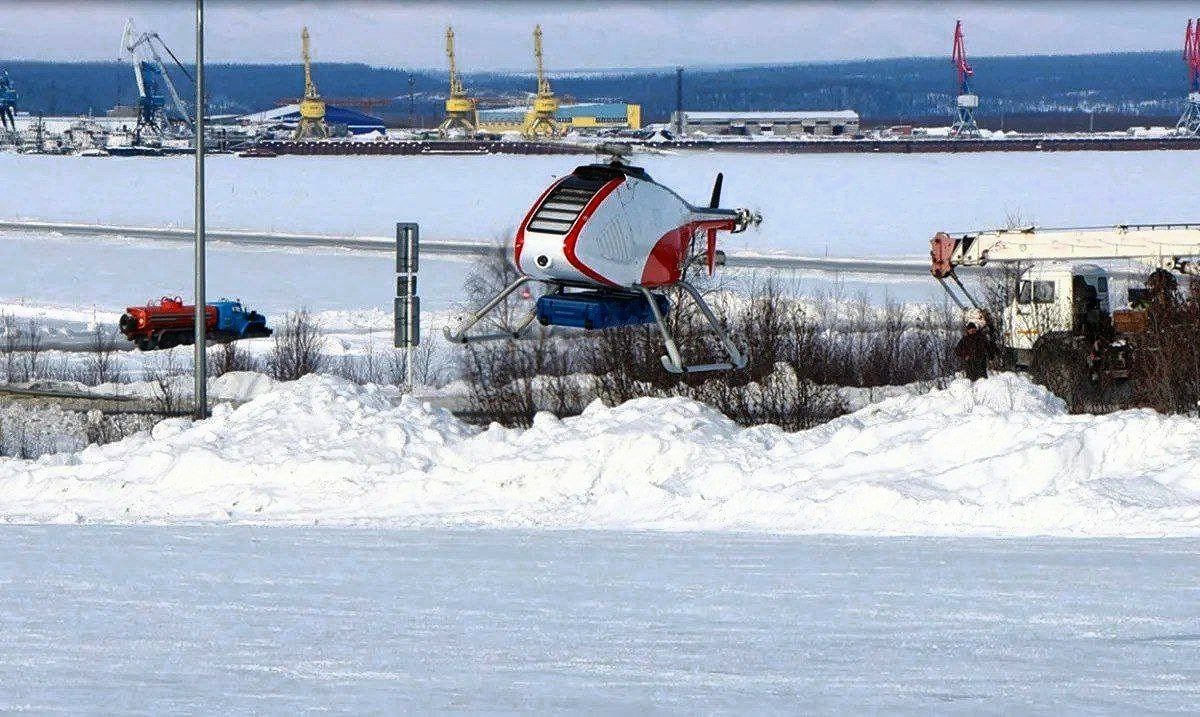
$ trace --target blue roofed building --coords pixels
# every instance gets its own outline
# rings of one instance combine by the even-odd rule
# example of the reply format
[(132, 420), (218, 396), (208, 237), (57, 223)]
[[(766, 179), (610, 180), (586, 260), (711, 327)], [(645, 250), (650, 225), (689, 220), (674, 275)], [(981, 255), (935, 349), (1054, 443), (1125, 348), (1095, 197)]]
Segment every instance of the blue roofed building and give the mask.
[[(331, 126), (344, 126), (350, 134), (364, 134), (377, 131), (384, 132), (386, 128), (382, 119), (356, 110), (327, 104), (325, 108), (325, 122)], [(242, 124), (285, 126), (292, 129), (299, 123), (300, 113), (299, 104), (290, 104), (268, 110), (240, 116), (236, 120)]]

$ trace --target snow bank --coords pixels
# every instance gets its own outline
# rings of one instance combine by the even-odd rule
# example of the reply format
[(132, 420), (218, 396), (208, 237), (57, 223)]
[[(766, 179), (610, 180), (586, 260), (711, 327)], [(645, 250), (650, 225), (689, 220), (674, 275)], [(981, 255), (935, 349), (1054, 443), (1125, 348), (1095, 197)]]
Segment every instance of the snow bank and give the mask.
[(1003, 375), (975, 384), (959, 380), (943, 391), (889, 398), (815, 429), (790, 434), (772, 426), (743, 429), (706, 406), (682, 399), (639, 399), (611, 409), (595, 403), (581, 416), (561, 421), (543, 413), (529, 430), (470, 428), (446, 412), (407, 398), (398, 401), (387, 390), (319, 376), (273, 386), (239, 409), (221, 405), (209, 421), (167, 420), (149, 432), (109, 445), (32, 461), (0, 459), (0, 516), (15, 522), (90, 521), (139, 522), (210, 521), (367, 525), (678, 529), (957, 535), (1200, 535), (1200, 420), (1134, 410), (1100, 417), (1067, 415), (1059, 400), (1020, 377)]

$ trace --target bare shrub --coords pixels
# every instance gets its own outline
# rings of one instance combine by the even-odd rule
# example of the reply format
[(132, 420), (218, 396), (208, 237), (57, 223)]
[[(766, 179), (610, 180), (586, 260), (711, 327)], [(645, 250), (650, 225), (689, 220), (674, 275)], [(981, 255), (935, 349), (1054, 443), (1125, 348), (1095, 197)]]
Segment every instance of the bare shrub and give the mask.
[(464, 375), (468, 387), (470, 404), (473, 412), (481, 419), (506, 425), (529, 426), (537, 410), (533, 392), (534, 378), (537, 374), (537, 359), (527, 345), (512, 339), (481, 344), (467, 344), (464, 353)]
[(90, 350), (83, 362), (80, 378), (80, 382), (90, 385), (95, 385), (120, 382), (123, 378), (117, 356), (115, 335), (98, 325), (93, 329)]
[(178, 363), (175, 351), (171, 349), (157, 352), (154, 363), (147, 370), (147, 378), (153, 385), (155, 390), (153, 399), (156, 409), (165, 414), (177, 414), (187, 408), (185, 397), (178, 387), (178, 379), (186, 370)]
[(20, 345), (20, 329), (15, 318), (9, 313), (0, 314), (0, 328), (3, 332), (3, 340), (0, 344), (0, 351), (3, 355), (4, 378), (8, 382), (17, 382), (18, 356), (17, 351)]
[(320, 371), (325, 362), (325, 356), (321, 353), (323, 334), (320, 324), (305, 308), (287, 315), (282, 325), (276, 329), (273, 335), (274, 344), (267, 360), (267, 366), (270, 373), (276, 380), (285, 381), (296, 380), (308, 374)]
[[(597, 396), (610, 406), (642, 396), (685, 396), (710, 404), (744, 425), (768, 422), (795, 429), (815, 425), (844, 412), (836, 386), (877, 386), (942, 381), (956, 369), (952, 349), (957, 334), (948, 311), (912, 311), (894, 301), (877, 310), (863, 301), (851, 311), (826, 306), (814, 308), (785, 293), (780, 285), (769, 281), (753, 287), (747, 301), (715, 308), (724, 316), (733, 339), (745, 350), (748, 361), (744, 369), (725, 372), (676, 375), (664, 370), (659, 360), (663, 352), (662, 338), (654, 325), (593, 332), (564, 332), (555, 338), (539, 332), (530, 341), (469, 345), (464, 353), (463, 372), (468, 384), (472, 411), (488, 419), (512, 425), (526, 425), (538, 408), (569, 416)], [(721, 348), (699, 313), (676, 305), (667, 320), (686, 355), (719, 355)]]
[(42, 352), (42, 324), (35, 319), (29, 319), (25, 333), (25, 343), (23, 347), (22, 358), (20, 365), (21, 376), (20, 381), (34, 381), (43, 377), (45, 367)]
[(1146, 283), (1154, 289), (1146, 308), (1146, 330), (1131, 337), (1134, 368), (1132, 376), (1133, 401), (1138, 405), (1169, 413), (1191, 413), (1200, 409), (1200, 282), (1193, 282), (1186, 297), (1173, 284), (1155, 287), (1153, 281)]
[(247, 371), (257, 371), (261, 368), (259, 360), (235, 342), (226, 342), (209, 347), (207, 352), (209, 376), (215, 378), (230, 372)]

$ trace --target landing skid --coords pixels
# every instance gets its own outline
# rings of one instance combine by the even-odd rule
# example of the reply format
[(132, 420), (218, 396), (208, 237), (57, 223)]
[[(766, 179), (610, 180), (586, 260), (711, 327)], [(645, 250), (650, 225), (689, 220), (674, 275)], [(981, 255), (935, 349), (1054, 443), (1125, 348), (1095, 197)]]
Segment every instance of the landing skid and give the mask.
[(472, 335), (468, 333), (476, 325), (520, 287), (532, 280), (528, 277), (522, 276), (505, 288), (495, 296), (481, 309), (473, 314), (461, 323), (456, 331), (452, 332), (449, 327), (444, 327), (444, 335), (447, 340), (453, 343), (463, 344), (508, 339), (520, 339), (536, 317), (536, 310), (531, 311), (519, 321), (512, 331), (498, 333), (480, 334)]
[(663, 339), (667, 355), (660, 357), (663, 367), (669, 372), (679, 374), (730, 370), (743, 368), (746, 364), (746, 360), (728, 334), (720, 325), (711, 309), (698, 290), (686, 281), (680, 279), (679, 284), (691, 296), (718, 338), (729, 357), (729, 361), (705, 364), (685, 365), (677, 345), (656, 302), (648, 289), (642, 286), (637, 287), (648, 301)]
[[(661, 309), (648, 288), (640, 286), (635, 287), (647, 301), (664, 342), (666, 355), (661, 357), (662, 366), (671, 373), (680, 374), (739, 369), (746, 365), (746, 360), (729, 335), (718, 322), (710, 307), (698, 290), (688, 282), (680, 280), (679, 284), (692, 298), (721, 343), (728, 357), (728, 361), (703, 364), (685, 364), (675, 339), (667, 325)], [(537, 316), (536, 308), (523, 317), (510, 331), (482, 334), (469, 333), (478, 323), (516, 291), (532, 279), (528, 277), (521, 277), (503, 289), (483, 307), (468, 317), (453, 332), (448, 326), (444, 330), (445, 339), (453, 343), (463, 344), (488, 341), (522, 338)], [(553, 292), (562, 293), (564, 285), (554, 284)]]

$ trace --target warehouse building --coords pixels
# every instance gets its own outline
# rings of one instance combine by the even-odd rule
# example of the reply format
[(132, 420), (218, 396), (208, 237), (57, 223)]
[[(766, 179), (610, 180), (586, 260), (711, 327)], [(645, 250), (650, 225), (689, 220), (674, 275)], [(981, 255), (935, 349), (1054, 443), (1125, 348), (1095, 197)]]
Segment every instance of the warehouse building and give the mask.
[[(636, 104), (616, 103), (586, 102), (560, 105), (556, 114), (557, 119), (561, 126), (569, 130), (634, 129), (641, 129), (641, 106)], [(479, 128), (484, 131), (500, 133), (517, 131), (521, 130), (526, 114), (532, 110), (527, 106), (519, 106), (478, 110)]]
[[(701, 133), (712, 135), (753, 136), (757, 135), (786, 137), (809, 136), (853, 136), (859, 132), (860, 116), (852, 110), (832, 111), (774, 111), (756, 112), (684, 111), (683, 134)], [(677, 113), (672, 115), (672, 126), (678, 126)]]
[[(380, 118), (351, 109), (332, 105), (325, 105), (325, 121), (332, 127), (345, 127), (349, 134), (364, 134), (370, 132), (383, 132), (387, 129)], [(290, 104), (264, 111), (237, 117), (236, 121), (243, 125), (260, 125), (293, 128), (299, 123), (300, 113), (298, 104)]]

